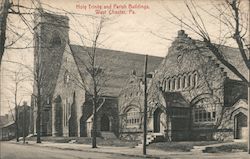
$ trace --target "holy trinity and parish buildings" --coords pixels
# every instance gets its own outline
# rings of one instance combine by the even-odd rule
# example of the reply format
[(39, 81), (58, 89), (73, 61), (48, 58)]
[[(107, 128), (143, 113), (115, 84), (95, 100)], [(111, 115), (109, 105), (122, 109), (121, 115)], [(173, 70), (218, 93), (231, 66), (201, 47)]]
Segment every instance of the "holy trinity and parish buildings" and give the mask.
[[(148, 128), (149, 134), (155, 134), (166, 140), (209, 140), (213, 139), (228, 140), (246, 138), (247, 130), (247, 87), (229, 70), (215, 58), (202, 42), (191, 39), (184, 31), (180, 29), (165, 58), (149, 56), (148, 67), (148, 72), (151, 76), (148, 80)], [(42, 135), (63, 136), (91, 136), (92, 122), (92, 91), (87, 89), (91, 87), (91, 79), (86, 69), (88, 61), (88, 54), (92, 48), (70, 44), (69, 37), (69, 18), (64, 16), (46, 13), (36, 13), (35, 24), (35, 68), (41, 67), (43, 78), (41, 83), (42, 101), (42, 112), (41, 117)], [(97, 130), (100, 137), (106, 132), (110, 132), (121, 138), (136, 140), (141, 139), (143, 124), (143, 92), (144, 84), (142, 79), (144, 60), (144, 55), (97, 48), (96, 53), (96, 65), (106, 83), (100, 87), (99, 102), (100, 106), (97, 110)], [(224, 46), (221, 46), (225, 57), (243, 73), (247, 73), (237, 49)], [(37, 108), (35, 102), (36, 87), (34, 87), (33, 105), (35, 121)], [(35, 125), (33, 134), (36, 134)]]

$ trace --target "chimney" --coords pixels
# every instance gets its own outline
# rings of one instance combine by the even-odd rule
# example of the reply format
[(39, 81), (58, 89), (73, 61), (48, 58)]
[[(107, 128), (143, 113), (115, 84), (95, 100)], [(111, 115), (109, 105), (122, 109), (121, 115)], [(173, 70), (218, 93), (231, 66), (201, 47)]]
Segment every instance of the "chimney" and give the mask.
[(183, 37), (185, 38), (188, 37), (187, 34), (186, 35), (184, 30), (179, 30), (178, 32), (178, 36), (176, 36), (180, 38)]

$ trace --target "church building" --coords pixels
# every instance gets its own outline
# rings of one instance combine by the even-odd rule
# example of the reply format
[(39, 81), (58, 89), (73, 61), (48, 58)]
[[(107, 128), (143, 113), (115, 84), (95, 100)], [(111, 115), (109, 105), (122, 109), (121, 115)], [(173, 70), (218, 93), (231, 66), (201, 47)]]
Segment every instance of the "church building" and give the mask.
[[(199, 140), (223, 140), (246, 139), (247, 135), (247, 86), (222, 64), (221, 64), (201, 41), (191, 39), (184, 31), (180, 30), (177, 35), (164, 58), (152, 56), (148, 56), (148, 72), (151, 76), (148, 80), (148, 135), (168, 141)], [(69, 35), (69, 17), (41, 12), (37, 12), (34, 30), (35, 50), (34, 67), (43, 75), (40, 84), (40, 90), (42, 98), (41, 129), (42, 136), (91, 136), (93, 118), (92, 114), (93, 110), (92, 101), (93, 94), (88, 89), (92, 82), (86, 66), (91, 47), (75, 45), (70, 44)], [(100, 91), (97, 112), (97, 128), (98, 136), (102, 136), (109, 132), (120, 138), (139, 141), (142, 137), (143, 125), (143, 95), (144, 83), (142, 79), (144, 62), (144, 55), (106, 49), (96, 48), (96, 62), (105, 84), (99, 87)], [(225, 46), (219, 46), (223, 51), (223, 56), (239, 69), (246, 76), (247, 69), (241, 60), (240, 55), (237, 49)], [(36, 119), (37, 108), (36, 101), (37, 88), (34, 84), (34, 94), (32, 98), (32, 104), (34, 111), (34, 122)], [(35, 124), (33, 133), (36, 134)]]

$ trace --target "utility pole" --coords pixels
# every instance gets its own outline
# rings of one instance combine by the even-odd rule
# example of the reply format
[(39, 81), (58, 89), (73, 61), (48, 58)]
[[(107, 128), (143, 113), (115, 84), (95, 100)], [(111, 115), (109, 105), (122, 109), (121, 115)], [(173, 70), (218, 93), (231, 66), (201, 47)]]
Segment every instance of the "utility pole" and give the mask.
[(146, 149), (147, 133), (147, 67), (148, 55), (146, 55), (145, 57), (145, 61), (144, 76), (144, 122), (143, 137), (143, 155), (146, 155)]

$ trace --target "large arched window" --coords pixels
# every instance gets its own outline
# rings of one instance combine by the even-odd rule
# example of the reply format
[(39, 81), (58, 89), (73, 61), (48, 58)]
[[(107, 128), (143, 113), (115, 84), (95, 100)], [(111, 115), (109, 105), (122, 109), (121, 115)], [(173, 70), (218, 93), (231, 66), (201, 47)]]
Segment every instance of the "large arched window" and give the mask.
[(216, 108), (218, 104), (218, 103), (211, 98), (204, 98), (198, 101), (198, 102), (194, 104), (193, 109), (193, 119), (194, 123), (199, 123), (210, 122), (214, 122), (216, 119)]
[(141, 123), (141, 113), (139, 109), (140, 108), (134, 107), (129, 108), (126, 112), (126, 127), (129, 128), (139, 128)]

